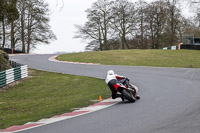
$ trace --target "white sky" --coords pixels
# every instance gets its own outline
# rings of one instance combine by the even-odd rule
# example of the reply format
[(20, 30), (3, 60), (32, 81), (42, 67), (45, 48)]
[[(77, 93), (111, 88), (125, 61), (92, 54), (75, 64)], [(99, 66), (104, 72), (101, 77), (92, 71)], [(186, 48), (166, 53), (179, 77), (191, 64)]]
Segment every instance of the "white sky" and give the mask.
[[(47, 45), (38, 45), (37, 48), (31, 53), (45, 54), (49, 54), (57, 52), (83, 52), (87, 44), (82, 41), (80, 40), (82, 39), (74, 39), (75, 32), (76, 30), (74, 26), (75, 24), (79, 24), (83, 25), (87, 20), (85, 10), (91, 7), (92, 3), (96, 2), (98, 0), (63, 0), (64, 2), (64, 6), (62, 0), (44, 0), (49, 3), (49, 8), (51, 9), (52, 13), (50, 16), (50, 24), (54, 33), (56, 34), (57, 38), (58, 39), (54, 41)], [(185, 10), (183, 14), (188, 14), (189, 10)], [(183, 6), (184, 7), (186, 6), (186, 2)], [(145, 0), (148, 1), (148, 2), (153, 0)], [(133, 2), (137, 0), (132, 0)], [(62, 9), (60, 8), (63, 7)]]

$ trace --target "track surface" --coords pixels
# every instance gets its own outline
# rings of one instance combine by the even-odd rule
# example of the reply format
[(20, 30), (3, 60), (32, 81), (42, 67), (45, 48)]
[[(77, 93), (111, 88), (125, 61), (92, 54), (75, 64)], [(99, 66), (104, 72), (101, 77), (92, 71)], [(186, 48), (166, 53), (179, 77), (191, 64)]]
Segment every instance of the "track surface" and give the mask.
[(107, 70), (112, 69), (117, 73), (129, 77), (131, 81), (139, 87), (140, 91), (139, 93), (142, 99), (134, 103), (127, 103), (121, 102), (114, 106), (92, 113), (78, 117), (43, 126), (31, 129), (26, 131), (22, 131), (21, 133), (199, 133), (200, 131), (200, 69), (189, 69), (167, 68), (140, 67), (120, 66), (98, 65), (87, 65), (69, 64), (52, 62), (48, 61), (48, 58), (54, 55), (21, 55), (17, 56), (11, 56), (10, 59), (25, 64), (29, 65), (29, 67), (47, 71), (86, 76), (101, 78), (105, 78)]

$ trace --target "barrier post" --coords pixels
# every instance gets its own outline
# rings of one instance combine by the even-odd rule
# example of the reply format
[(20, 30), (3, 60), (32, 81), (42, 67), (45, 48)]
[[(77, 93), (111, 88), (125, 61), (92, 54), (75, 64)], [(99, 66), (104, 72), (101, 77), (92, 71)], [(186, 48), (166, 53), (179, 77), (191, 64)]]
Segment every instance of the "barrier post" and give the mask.
[(181, 45), (184, 43), (180, 42), (182, 43), (179, 43), (178, 48), (179, 51), (181, 49)]

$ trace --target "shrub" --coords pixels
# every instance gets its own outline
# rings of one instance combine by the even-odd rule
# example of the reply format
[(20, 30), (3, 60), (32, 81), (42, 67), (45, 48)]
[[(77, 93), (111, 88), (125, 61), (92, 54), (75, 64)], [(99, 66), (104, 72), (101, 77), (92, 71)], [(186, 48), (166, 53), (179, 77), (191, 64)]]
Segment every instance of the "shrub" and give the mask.
[(8, 54), (3, 51), (2, 50), (0, 47), (0, 71), (3, 71), (11, 68), (9, 62), (9, 56), (7, 55)]

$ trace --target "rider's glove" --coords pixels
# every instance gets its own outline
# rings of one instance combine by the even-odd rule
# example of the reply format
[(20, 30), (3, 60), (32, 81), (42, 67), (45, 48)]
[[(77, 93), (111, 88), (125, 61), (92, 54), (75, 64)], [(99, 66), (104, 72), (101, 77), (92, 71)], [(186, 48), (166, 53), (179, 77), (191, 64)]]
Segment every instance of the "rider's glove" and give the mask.
[(126, 78), (127, 81), (130, 81), (128, 80), (130, 79)]

